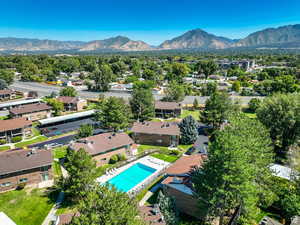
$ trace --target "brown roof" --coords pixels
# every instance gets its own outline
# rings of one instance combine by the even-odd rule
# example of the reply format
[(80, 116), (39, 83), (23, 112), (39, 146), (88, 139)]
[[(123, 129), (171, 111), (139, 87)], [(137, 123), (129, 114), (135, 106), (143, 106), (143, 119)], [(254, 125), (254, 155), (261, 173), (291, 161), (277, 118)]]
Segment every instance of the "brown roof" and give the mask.
[(64, 225), (69, 224), (74, 216), (76, 217), (80, 215), (80, 213), (78, 212), (74, 213), (68, 213), (59, 215), (59, 221), (58, 225)]
[(77, 97), (63, 96), (59, 96), (61, 97), (57, 97), (57, 100), (65, 104), (77, 103), (79, 100)]
[(176, 135), (176, 136), (180, 135), (180, 130), (176, 122), (162, 122), (150, 121), (146, 121), (144, 122), (135, 122), (132, 128), (132, 131), (136, 133), (153, 134), (172, 135)]
[(122, 147), (128, 145), (134, 144), (133, 140), (125, 133), (102, 133), (104, 134), (99, 134), (94, 136), (86, 137), (88, 138), (83, 138), (72, 144), (71, 147), (75, 150), (80, 150), (78, 149), (83, 148), (91, 155), (95, 155), (106, 152), (113, 149)]
[(0, 126), (0, 132), (6, 131), (13, 130), (26, 127), (27, 126), (29, 126), (33, 123), (25, 118), (14, 118), (16, 119), (2, 120), (1, 119)]
[(150, 206), (139, 206), (138, 209), (141, 216), (147, 224), (152, 225), (164, 225), (166, 224), (163, 219), (163, 217), (159, 209), (152, 205)]
[(190, 155), (188, 156), (184, 155), (180, 158), (168, 168), (167, 168), (165, 172), (170, 175), (173, 175), (188, 174), (193, 168), (201, 166), (203, 162), (204, 157), (200, 154), (196, 154), (194, 155)]
[(180, 109), (181, 107), (179, 103), (175, 102), (170, 102), (156, 101), (155, 104), (155, 109), (162, 109), (171, 110)]
[(10, 110), (10, 113), (16, 115), (30, 113), (43, 111), (50, 110), (53, 108), (49, 106), (45, 103), (33, 103), (35, 104), (30, 104), (24, 105), (14, 108)]
[(11, 90), (7, 89), (3, 89), (5, 90), (0, 90), (0, 95), (14, 94), (15, 92)]
[(35, 151), (31, 153), (31, 150), (13, 150), (11, 151), (1, 152), (0, 155), (0, 175), (7, 174), (19, 171), (25, 170), (42, 167), (43, 166), (51, 165), (53, 160), (51, 151), (47, 150), (35, 150)]

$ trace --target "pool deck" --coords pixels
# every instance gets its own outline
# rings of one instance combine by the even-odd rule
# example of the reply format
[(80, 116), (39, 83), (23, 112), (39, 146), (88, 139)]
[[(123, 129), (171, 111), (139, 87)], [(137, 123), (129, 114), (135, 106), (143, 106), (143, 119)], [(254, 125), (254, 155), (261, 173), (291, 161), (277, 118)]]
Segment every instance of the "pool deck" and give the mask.
[(151, 156), (148, 156), (144, 157), (132, 162), (117, 169), (113, 172), (109, 174), (102, 175), (102, 176), (96, 179), (96, 181), (100, 183), (104, 183), (121, 173), (130, 167), (137, 163), (140, 163), (152, 168), (156, 169), (156, 171), (151, 175), (139, 183), (131, 189), (127, 192), (129, 192), (145, 185), (145, 182), (146, 184), (148, 180), (156, 176), (163, 170), (169, 166), (170, 166), (170, 163), (164, 161), (153, 157)]

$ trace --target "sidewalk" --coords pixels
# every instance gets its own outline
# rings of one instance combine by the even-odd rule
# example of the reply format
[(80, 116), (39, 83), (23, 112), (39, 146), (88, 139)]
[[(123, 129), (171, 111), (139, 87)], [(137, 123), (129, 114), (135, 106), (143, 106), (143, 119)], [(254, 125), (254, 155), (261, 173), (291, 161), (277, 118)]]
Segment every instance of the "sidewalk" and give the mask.
[(160, 188), (161, 188), (161, 183), (159, 183), (157, 184), (148, 191), (139, 203), (139, 206), (141, 206), (145, 205), (146, 201)]
[(56, 201), (56, 202), (44, 220), (42, 224), (43, 225), (49, 225), (51, 221), (56, 220), (56, 212), (62, 202), (64, 198), (64, 193), (62, 192), (60, 192)]

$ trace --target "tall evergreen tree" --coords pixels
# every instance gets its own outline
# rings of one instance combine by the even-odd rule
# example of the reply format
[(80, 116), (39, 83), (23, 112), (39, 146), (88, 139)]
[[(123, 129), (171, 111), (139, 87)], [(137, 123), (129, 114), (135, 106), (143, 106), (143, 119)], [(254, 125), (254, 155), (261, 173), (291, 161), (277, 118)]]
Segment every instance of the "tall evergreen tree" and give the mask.
[(160, 210), (167, 225), (177, 225), (178, 223), (178, 218), (177, 211), (174, 199), (165, 195), (162, 191), (159, 191), (158, 198), (158, 205)]
[(186, 117), (179, 123), (179, 126), (181, 134), (181, 140), (180, 138), (181, 143), (186, 145), (191, 144), (192, 144), (197, 140), (198, 134), (197, 123), (194, 118), (190, 115)]
[(134, 85), (132, 94), (132, 98), (130, 100), (131, 112), (132, 110), (133, 115), (136, 120), (143, 121), (151, 119), (154, 115), (154, 100), (153, 96), (152, 91), (151, 89), (143, 86), (135, 85)]
[(193, 177), (193, 181), (195, 189), (195, 195), (199, 201), (200, 212), (204, 218), (209, 219), (219, 218), (219, 225), (224, 224), (224, 219), (226, 215), (230, 215), (230, 212), (239, 207), (241, 208), (241, 216), (239, 220), (241, 224), (253, 224), (256, 217), (259, 212), (258, 206), (262, 204), (267, 205), (273, 201), (274, 195), (269, 189), (268, 185), (270, 181), (271, 173), (269, 166), (273, 161), (273, 155), (270, 146), (271, 142), (267, 131), (263, 125), (258, 121), (241, 115), (235, 115), (235, 117), (230, 119), (230, 124), (224, 127), (224, 129), (217, 132), (215, 141), (209, 146), (208, 157), (203, 166), (195, 171)]

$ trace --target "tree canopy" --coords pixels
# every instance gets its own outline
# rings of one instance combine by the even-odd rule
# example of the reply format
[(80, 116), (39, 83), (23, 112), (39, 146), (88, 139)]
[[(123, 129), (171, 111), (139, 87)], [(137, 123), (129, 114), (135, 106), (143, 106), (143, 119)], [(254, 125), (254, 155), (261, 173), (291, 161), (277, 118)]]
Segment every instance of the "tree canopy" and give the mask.
[(61, 89), (59, 93), (60, 96), (65, 96), (76, 97), (78, 94), (75, 88), (73, 87), (66, 87), (62, 89)]
[(213, 126), (214, 130), (218, 128), (227, 120), (230, 113), (233, 108), (233, 105), (227, 93), (223, 92), (214, 92), (207, 101), (206, 101), (204, 110), (201, 113), (200, 120), (203, 122)]
[(143, 121), (151, 119), (155, 114), (154, 104), (154, 99), (151, 88), (144, 85), (141, 85), (135, 84), (133, 88), (133, 91), (131, 95), (130, 103), (132, 114), (133, 112), (134, 119), (141, 121)]
[(191, 115), (186, 117), (179, 123), (180, 133), (181, 133), (180, 138), (180, 142), (185, 145), (194, 144), (194, 143), (197, 139), (198, 135), (198, 130), (197, 123), (194, 118)]
[(201, 167), (193, 173), (193, 181), (200, 208), (199, 212), (203, 213), (202, 216), (207, 219), (220, 218), (219, 223), (220, 225), (224, 224), (224, 218), (228, 213), (237, 208), (241, 208), (241, 216), (239, 220), (241, 224), (253, 224), (255, 219), (259, 212), (258, 206), (262, 204), (267, 205), (271, 204), (274, 198), (274, 194), (267, 189), (271, 172), (268, 167), (273, 160), (272, 151), (270, 147), (271, 142), (266, 129), (259, 121), (245, 117), (239, 114), (230, 119), (230, 123), (221, 130), (217, 131), (215, 140), (209, 147), (208, 154), (208, 158)]
[(274, 147), (278, 157), (281, 158), (286, 158), (286, 153), (291, 145), (292, 145), (299, 139), (300, 135), (300, 94), (278, 94), (273, 96), (266, 98), (261, 102), (260, 106), (257, 110), (257, 116), (260, 121), (268, 128), (270, 132), (270, 136), (273, 142)]
[(130, 120), (132, 116), (130, 108), (125, 102), (122, 98), (113, 97), (109, 97), (101, 102), (98, 106), (99, 111), (96, 112), (95, 119), (100, 122), (101, 122), (103, 126), (109, 129), (111, 129), (115, 131), (118, 131), (122, 129), (126, 129), (129, 126)]

